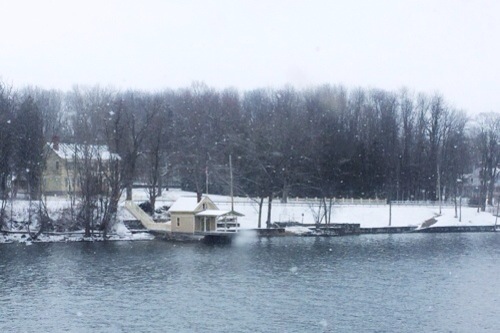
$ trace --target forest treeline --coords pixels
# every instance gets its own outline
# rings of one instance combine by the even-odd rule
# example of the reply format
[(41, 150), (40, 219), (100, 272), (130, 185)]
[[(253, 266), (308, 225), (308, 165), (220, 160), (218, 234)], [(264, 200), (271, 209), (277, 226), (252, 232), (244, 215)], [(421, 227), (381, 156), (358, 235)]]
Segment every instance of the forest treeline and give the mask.
[(183, 189), (195, 191), (200, 194), (207, 190), (211, 193), (229, 193), (229, 156), (233, 157), (234, 193), (258, 198), (280, 198), (285, 201), (290, 196), (385, 198), (392, 200), (436, 200), (439, 196), (449, 198), (459, 195), (463, 177), (477, 167), (482, 168), (481, 202), (491, 200), (499, 155), (500, 115), (495, 113), (485, 113), (471, 119), (462, 111), (453, 107), (439, 94), (413, 93), (407, 90), (387, 91), (376, 89), (348, 89), (342, 86), (325, 85), (299, 90), (289, 86), (277, 89), (258, 89), (241, 92), (233, 89), (216, 90), (202, 83), (196, 83), (186, 88), (154, 92), (134, 91), (118, 91), (103, 87), (75, 88), (68, 92), (30, 88), (16, 89), (0, 83), (0, 193), (5, 199), (9, 192), (9, 180), (14, 174), (27, 180), (32, 195), (37, 197), (43, 166), (43, 146), (55, 135), (63, 142), (86, 144), (105, 144), (121, 156), (120, 185), (130, 198), (133, 182), (140, 182), (149, 186), (153, 207), (159, 189), (166, 181), (179, 183)]

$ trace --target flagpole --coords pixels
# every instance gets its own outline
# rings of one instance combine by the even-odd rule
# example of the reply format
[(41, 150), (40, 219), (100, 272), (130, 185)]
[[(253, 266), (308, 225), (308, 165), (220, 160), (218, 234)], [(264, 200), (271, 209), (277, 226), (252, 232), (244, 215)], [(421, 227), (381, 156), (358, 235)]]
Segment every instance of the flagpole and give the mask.
[(231, 212), (234, 212), (234, 206), (233, 189), (233, 180), (232, 163), (232, 158), (230, 153), (229, 158), (230, 178), (230, 186), (231, 204)]

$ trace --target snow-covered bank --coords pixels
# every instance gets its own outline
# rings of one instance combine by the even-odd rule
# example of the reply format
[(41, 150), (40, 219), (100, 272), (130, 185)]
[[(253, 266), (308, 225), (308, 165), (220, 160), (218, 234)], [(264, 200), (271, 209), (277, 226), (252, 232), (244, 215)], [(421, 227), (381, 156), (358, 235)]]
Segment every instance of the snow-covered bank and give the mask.
[[(353, 223), (360, 224), (361, 228), (380, 228), (389, 226), (389, 219), (391, 227), (410, 227), (421, 228), (423, 223), (433, 218), (436, 222), (428, 227), (463, 226), (494, 226), (496, 217), (489, 212), (477, 212), (477, 208), (462, 207), (462, 218), (461, 223), (455, 215), (455, 207), (447, 206), (441, 208), (441, 215), (438, 206), (392, 205), (381, 204), (375, 205), (357, 205), (339, 204), (333, 206), (331, 223)], [(318, 212), (319, 203), (312, 200), (301, 200), (294, 199), (287, 203), (273, 202), (271, 214), (273, 222), (295, 222), (311, 224), (315, 223)], [(242, 229), (254, 229), (258, 227), (258, 215), (259, 207), (258, 202), (247, 198), (235, 198), (235, 210), (244, 214), (239, 220)], [(141, 240), (155, 238), (147, 233), (132, 234), (124, 225), (122, 221), (135, 219), (124, 208), (122, 200), (119, 206), (118, 216), (119, 222), (110, 235), (110, 240)], [(156, 208), (169, 207), (179, 198), (185, 196), (195, 196), (195, 193), (172, 189), (164, 192), (157, 200)], [(61, 211), (69, 206), (69, 202), (64, 198), (47, 198), (47, 206), (49, 213), (52, 218), (61, 216)], [(28, 221), (28, 201), (14, 201), (12, 206), (8, 208), (16, 221)], [(37, 241), (55, 242), (74, 241), (81, 241), (83, 238), (82, 234), (77, 235), (57, 234), (42, 234)], [(217, 195), (210, 195), (210, 197), (220, 209), (227, 210), (231, 209), (230, 197)], [(26, 235), (14, 234), (0, 234), (0, 242), (26, 242), (30, 238)], [(143, 190), (135, 190), (133, 196), (135, 202), (140, 203), (147, 200), (147, 193)], [(265, 221), (267, 217), (267, 202), (264, 202), (261, 221), (261, 227), (266, 228)], [(300, 234), (306, 232), (305, 228), (290, 229), (293, 233)], [(160, 214), (159, 218), (168, 218)], [(16, 229), (10, 231), (26, 231)]]
[[(432, 226), (460, 226), (469, 225), (474, 226), (495, 224), (495, 216), (488, 212), (477, 212), (477, 208), (469, 207), (462, 207), (462, 218), (460, 223), (458, 216), (455, 219), (455, 208), (451, 206), (443, 206), (440, 211), (438, 206), (391, 205), (358, 205), (341, 204), (332, 206), (332, 223), (359, 223), (362, 228), (380, 228), (389, 226), (389, 215), (390, 217), (390, 226), (397, 227), (420, 227), (425, 221), (434, 218), (438, 221)], [(291, 199), (287, 204), (283, 204), (278, 201), (274, 202), (271, 209), (271, 218), (273, 222), (288, 222), (315, 223), (319, 205), (312, 200), (305, 202)], [(247, 198), (235, 198), (234, 209), (245, 215), (238, 219), (242, 229), (253, 229), (258, 227), (259, 204), (255, 201)], [(195, 196), (194, 193), (174, 189), (164, 193), (156, 202), (156, 207), (171, 206), (174, 201), (183, 196)], [(217, 195), (208, 195), (220, 209), (227, 210), (231, 209), (230, 197)], [(147, 193), (143, 190), (134, 190), (134, 201), (139, 203), (147, 200)], [(262, 209), (261, 227), (265, 227), (265, 222), (267, 215), (267, 202), (264, 202)], [(120, 210), (120, 217), (125, 220), (134, 218), (124, 210)]]
[[(411, 205), (394, 205), (390, 208), (388, 204), (368, 205), (356, 205), (342, 204), (333, 206), (331, 223), (359, 223), (362, 228), (377, 228), (390, 226), (397, 227), (418, 227), (431, 218), (438, 220), (433, 226), (479, 226), (495, 224), (495, 216), (488, 212), (477, 212), (477, 208), (467, 207), (462, 207), (462, 218), (460, 223), (458, 216), (455, 218), (455, 208), (451, 206), (443, 206), (440, 213), (439, 206)], [(292, 199), (286, 205), (277, 201), (273, 203), (271, 211), (272, 222), (297, 222), (311, 224), (316, 222), (316, 217), (320, 203), (310, 200), (298, 200)], [(239, 220), (242, 229), (253, 229), (258, 227), (258, 202), (247, 198), (235, 198), (234, 210), (245, 214)], [(169, 206), (178, 198), (184, 196), (192, 196), (196, 194), (173, 189), (166, 192), (157, 200), (157, 207)], [(230, 198), (226, 196), (210, 195), (210, 197), (221, 210), (231, 210)], [(134, 195), (134, 201), (141, 202), (147, 200), (146, 192), (142, 190), (135, 190)], [(265, 227), (265, 222), (267, 215), (267, 202), (264, 202), (261, 221), (261, 227)], [(133, 219), (127, 212), (123, 211), (121, 217), (125, 219)]]
[[(15, 242), (22, 243), (29, 245), (33, 242), (66, 242), (89, 241), (104, 241), (103, 236), (95, 236), (88, 238), (84, 238), (84, 231), (64, 232), (50, 232), (39, 235), (36, 240), (32, 240), (28, 232), (21, 229), (21, 231), (10, 232), (4, 233), (0, 233), (0, 243), (11, 243)], [(106, 236), (106, 241), (127, 241), (150, 240), (154, 239), (154, 236), (147, 232), (132, 233), (126, 227), (122, 221), (119, 221), (114, 227), (111, 233)]]
[[(30, 245), (34, 242), (43, 242), (47, 243), (52, 242), (60, 242), (99, 241), (104, 241), (103, 237), (98, 237), (84, 238), (82, 234), (73, 233), (73, 234), (68, 233), (66, 234), (43, 234), (38, 237), (36, 241), (34, 241), (30, 238), (28, 234), (15, 233), (11, 233), (5, 234), (0, 233), (0, 243), (26, 243), (26, 245)], [(140, 233), (131, 234), (125, 237), (117, 234), (113, 234), (106, 238), (106, 241), (127, 241), (150, 240), (154, 239), (154, 236), (146, 232)]]

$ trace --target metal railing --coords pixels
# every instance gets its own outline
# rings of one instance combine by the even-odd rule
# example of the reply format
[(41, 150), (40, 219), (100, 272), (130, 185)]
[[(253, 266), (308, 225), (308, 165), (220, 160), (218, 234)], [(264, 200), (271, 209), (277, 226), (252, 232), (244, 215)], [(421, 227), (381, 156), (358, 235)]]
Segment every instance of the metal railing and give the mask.
[[(384, 205), (388, 203), (385, 199), (365, 199), (343, 198), (332, 198), (333, 205)], [(273, 205), (280, 205), (305, 206), (318, 205), (324, 201), (320, 198), (288, 198), (286, 203), (281, 202), (280, 199), (273, 199)], [(234, 198), (234, 205), (254, 205), (258, 203), (261, 199), (251, 198)], [(227, 205), (231, 204), (231, 200), (221, 200), (213, 199), (214, 203), (219, 204)], [(330, 200), (329, 198), (326, 198), (327, 204), (329, 204)], [(267, 205), (267, 199), (263, 201)]]
[[(387, 205), (388, 201), (386, 199), (382, 199), (374, 198), (376, 199), (348, 198), (332, 198), (333, 205), (347, 206), (352, 205)], [(285, 205), (296, 206), (319, 206), (324, 200), (320, 198), (288, 198), (286, 203), (281, 202), (279, 198), (273, 199), (273, 206)], [(439, 201), (421, 200), (416, 201), (402, 200), (393, 200), (390, 204), (404, 206), (437, 206), (450, 207), (456, 204), (452, 201), (442, 201), (440, 204)], [(239, 197), (234, 199), (235, 206), (236, 205), (242, 206), (255, 205), (261, 200), (257, 198), (245, 198)], [(213, 199), (214, 203), (222, 205), (227, 205), (231, 204), (231, 200), (221, 199), (222, 200)], [(462, 202), (462, 206), (466, 206), (468, 201), (464, 200)], [(327, 198), (326, 201), (328, 206), (331, 199)], [(264, 205), (267, 205), (267, 198), (264, 202)]]

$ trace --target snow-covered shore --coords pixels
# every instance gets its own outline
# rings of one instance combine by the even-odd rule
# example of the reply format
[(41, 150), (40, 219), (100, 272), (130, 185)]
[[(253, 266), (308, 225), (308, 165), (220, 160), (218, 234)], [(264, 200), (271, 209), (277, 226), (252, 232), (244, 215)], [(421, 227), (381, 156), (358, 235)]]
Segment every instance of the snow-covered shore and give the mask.
[[(331, 223), (359, 223), (362, 228), (389, 227), (389, 218), (391, 214), (391, 227), (405, 227), (409, 226), (418, 227), (431, 218), (435, 218), (437, 222), (432, 226), (482, 226), (495, 224), (495, 216), (489, 212), (477, 212), (477, 208), (462, 206), (460, 223), (458, 216), (455, 218), (455, 206), (442, 206), (441, 213), (438, 205), (394, 205), (390, 207), (386, 204), (352, 204), (345, 203), (333, 205)], [(286, 222), (291, 221), (310, 224), (315, 223), (315, 219), (319, 206), (318, 201), (310, 200), (291, 199), (288, 203), (283, 204), (275, 200), (272, 205), (272, 221)], [(258, 202), (245, 198), (235, 198), (234, 205), (235, 210), (244, 214), (239, 220), (242, 229), (253, 229), (258, 227)], [(169, 206), (178, 198), (184, 196), (194, 196), (194, 193), (177, 190), (172, 190), (165, 193), (161, 198), (157, 199), (157, 207), (164, 206)], [(230, 197), (215, 195), (210, 195), (210, 197), (220, 209), (227, 210), (231, 209)], [(138, 202), (146, 201), (146, 192), (136, 191), (133, 198)], [(264, 202), (262, 214), (262, 227), (265, 227), (265, 220), (267, 216), (267, 202)], [(122, 215), (123, 219), (133, 218), (124, 211), (126, 215)]]
[[(463, 206), (461, 210), (461, 222), (459, 220), (460, 210), (455, 218), (455, 207), (450, 205), (441, 207), (434, 205), (394, 205), (390, 207), (386, 204), (349, 204), (349, 200), (333, 206), (331, 223), (359, 223), (361, 228), (380, 228), (389, 226), (389, 216), (391, 216), (390, 227), (410, 227), (421, 228), (423, 223), (431, 219), (436, 219), (430, 227), (469, 226), (494, 226), (496, 218), (491, 212), (478, 212), (476, 208)], [(319, 205), (319, 201), (312, 199), (307, 200), (297, 199), (290, 199), (288, 203), (284, 204), (274, 200), (272, 207), (272, 221), (279, 222), (296, 222), (308, 224), (315, 223)], [(258, 202), (250, 199), (237, 197), (234, 201), (235, 210), (245, 215), (239, 218), (241, 229), (254, 229), (258, 227)], [(178, 198), (184, 196), (192, 196), (196, 194), (173, 189), (164, 193), (162, 197), (157, 199), (157, 207), (169, 206)], [(229, 196), (209, 195), (220, 209), (231, 210), (231, 202)], [(146, 191), (137, 190), (134, 194), (134, 200), (138, 202), (147, 201)], [(261, 227), (265, 227), (265, 222), (267, 215), (267, 202), (264, 202), (262, 209)], [(306, 232), (306, 228), (295, 227), (288, 231), (299, 234)], [(134, 219), (126, 211), (122, 211), (121, 219)]]
[[(441, 208), (441, 214), (438, 206), (427, 205), (403, 205), (369, 204), (359, 205), (337, 204), (332, 207), (332, 223), (357, 223), (363, 228), (375, 228), (388, 227), (390, 214), (390, 227), (412, 227), (421, 228), (423, 223), (434, 218), (436, 222), (429, 227), (460, 226), (494, 226), (497, 217), (488, 212), (477, 212), (476, 208), (462, 207), (461, 213), (462, 219), (455, 217), (455, 208), (451, 206), (445, 206)], [(286, 222), (315, 223), (319, 204), (313, 200), (292, 199), (287, 203), (273, 202), (272, 211), (272, 221)], [(239, 220), (242, 229), (254, 229), (258, 227), (258, 203), (248, 198), (235, 198), (235, 210), (244, 214)], [(146, 233), (131, 233), (125, 226), (123, 221), (135, 219), (124, 209), (123, 200), (119, 206), (118, 216), (119, 222), (110, 236), (109, 240), (146, 240), (154, 238)], [(194, 196), (194, 193), (174, 189), (163, 193), (157, 200), (156, 208), (169, 207), (179, 198), (185, 196)], [(47, 198), (47, 208), (52, 218), (60, 215), (62, 210), (70, 205), (66, 198)], [(41, 235), (37, 241), (48, 242), (83, 241), (82, 235), (76, 233), (72, 235), (64, 234), (57, 234)], [(14, 218), (19, 221), (27, 220), (28, 208), (28, 201), (18, 200), (9, 208)], [(26, 234), (9, 233), (0, 235), (0, 243), (11, 242), (29, 242), (29, 238)], [(210, 197), (220, 209), (230, 210), (231, 206), (230, 198), (226, 196), (210, 195)], [(135, 190), (133, 197), (137, 203), (147, 201), (147, 193), (143, 190)], [(267, 201), (263, 206), (261, 227), (265, 227), (265, 220), (267, 216)], [(294, 228), (292, 232), (301, 233), (305, 231), (299, 228)]]
[[(83, 230), (82, 232), (66, 233), (54, 233), (42, 234), (37, 238), (36, 242), (67, 242), (90, 241), (103, 241), (103, 237), (93, 237), (87, 239), (83, 237)], [(154, 236), (146, 232), (138, 233), (132, 233), (121, 223), (119, 225), (126, 229), (127, 233), (114, 233), (105, 239), (108, 241), (126, 241), (149, 240), (154, 239)], [(5, 233), (7, 234), (0, 233), (0, 243), (25, 243), (29, 246), (32, 242), (28, 234), (19, 232), (21, 233)]]

